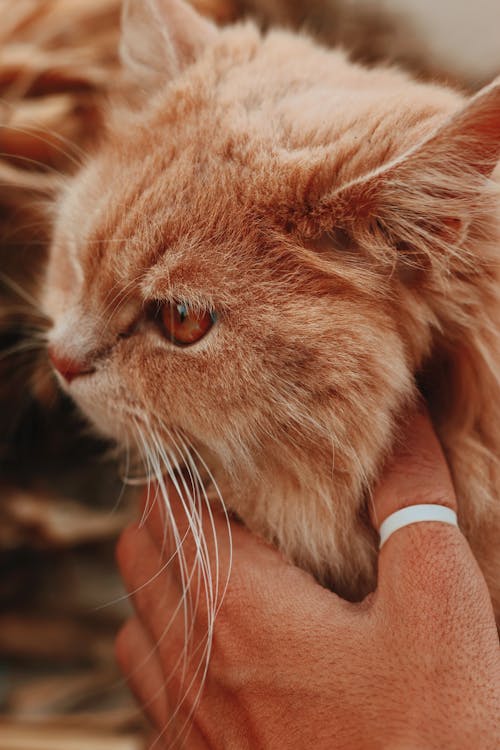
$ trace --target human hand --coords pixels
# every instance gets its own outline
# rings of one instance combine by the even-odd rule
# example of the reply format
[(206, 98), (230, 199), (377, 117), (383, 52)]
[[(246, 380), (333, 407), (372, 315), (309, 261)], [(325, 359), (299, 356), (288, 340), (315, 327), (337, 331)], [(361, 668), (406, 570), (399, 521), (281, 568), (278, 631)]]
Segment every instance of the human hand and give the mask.
[[(171, 718), (182, 692), (179, 656), (183, 648), (185, 627), (181, 609), (169, 624), (182, 593), (177, 565), (163, 567), (171, 551), (165, 548), (162, 519), (158, 507), (151, 508), (142, 527), (130, 527), (122, 537), (118, 552), (121, 571), (132, 596), (136, 614), (119, 634), (117, 656), (130, 685), (151, 720), (158, 738), (155, 747), (176, 746), (176, 735), (188, 719), (193, 725), (186, 744), (190, 748), (331, 748), (355, 750), (440, 748), (491, 750), (500, 747), (500, 646), (487, 587), (463, 535), (454, 527), (437, 523), (420, 523), (401, 529), (389, 538), (380, 553), (377, 591), (360, 604), (349, 604), (316, 583), (312, 577), (284, 561), (280, 554), (236, 523), (231, 523), (235, 553), (229, 585), (216, 621), (210, 665), (199, 704), (194, 706), (201, 678), (198, 674), (172, 722)], [(408, 431), (404, 450), (392, 459), (374, 496), (374, 522), (376, 526), (397, 509), (419, 503), (436, 503), (455, 508), (456, 502), (449, 472), (437, 439), (427, 417), (417, 413)], [(229, 565), (226, 520), (217, 514), (214, 520), (219, 533), (219, 566), (223, 572)], [(207, 631), (207, 611), (201, 599), (193, 630), (193, 643), (202, 643)], [(180, 503), (170, 487), (178, 526), (186, 525)], [(196, 550), (187, 537), (182, 547), (189, 565), (193, 564)], [(189, 681), (198, 659), (188, 663), (186, 685)]]

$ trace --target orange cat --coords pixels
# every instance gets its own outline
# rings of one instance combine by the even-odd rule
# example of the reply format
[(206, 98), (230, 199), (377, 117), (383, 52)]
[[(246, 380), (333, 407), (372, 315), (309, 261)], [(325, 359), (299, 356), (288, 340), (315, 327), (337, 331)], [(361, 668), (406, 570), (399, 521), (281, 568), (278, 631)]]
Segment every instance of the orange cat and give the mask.
[(498, 182), (492, 177), (500, 154), (500, 81), (469, 100), (445, 87), (420, 84), (395, 69), (365, 69), (299, 35), (277, 30), (262, 36), (251, 23), (219, 30), (180, 0), (131, 0), (124, 18), (122, 58), (137, 87), (133, 106), (112, 109), (106, 141), (60, 196), (44, 303), (55, 323), (49, 349), (64, 386), (99, 430), (142, 451), (157, 478), (187, 463), (191, 479), (177, 479), (196, 533), (201, 496), (199, 473), (207, 463), (227, 503), (250, 528), (274, 541), (288, 557), (348, 597), (360, 597), (375, 584), (376, 539), (366, 518), (370, 491), (420, 388), (425, 392), (451, 467), (459, 499), (460, 521), (488, 581), (498, 616), (500, 612), (500, 243)]

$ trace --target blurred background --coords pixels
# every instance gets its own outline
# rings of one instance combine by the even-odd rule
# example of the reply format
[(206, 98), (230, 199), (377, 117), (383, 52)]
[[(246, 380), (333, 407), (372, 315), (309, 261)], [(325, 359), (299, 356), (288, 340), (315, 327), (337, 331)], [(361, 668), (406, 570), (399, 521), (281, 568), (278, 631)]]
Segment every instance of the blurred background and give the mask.
[[(138, 750), (144, 746), (145, 726), (114, 665), (113, 636), (129, 610), (114, 564), (113, 548), (121, 528), (134, 517), (138, 490), (123, 483), (123, 468), (110, 447), (96, 440), (68, 402), (60, 396), (51, 374), (43, 344), (44, 319), (37, 307), (37, 293), (50, 239), (50, 203), (62, 175), (71, 174), (100, 134), (105, 98), (120, 79), (117, 52), (120, 0), (0, 0), (0, 750)], [(264, 28), (274, 24), (305, 29), (326, 44), (345, 46), (352, 58), (369, 64), (394, 62), (422, 78), (442, 80), (471, 92), (500, 73), (500, 0), (191, 0), (200, 11), (224, 24), (250, 14)]]

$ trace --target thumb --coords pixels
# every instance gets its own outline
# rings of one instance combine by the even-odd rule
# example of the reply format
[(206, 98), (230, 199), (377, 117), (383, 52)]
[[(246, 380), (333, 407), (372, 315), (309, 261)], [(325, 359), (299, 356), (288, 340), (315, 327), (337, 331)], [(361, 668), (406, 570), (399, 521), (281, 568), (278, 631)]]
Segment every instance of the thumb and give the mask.
[[(383, 545), (379, 555), (378, 600), (415, 617), (434, 618), (439, 614), (455, 612), (468, 602), (471, 610), (485, 612), (487, 617), (491, 617), (491, 604), (485, 583), (465, 538), (455, 526), (439, 522), (421, 522), (406, 526), (394, 532)], [(415, 415), (408, 425), (373, 497), (372, 521), (377, 529), (389, 515), (407, 506), (419, 504), (439, 504), (456, 511), (457, 503), (451, 475), (440, 444), (427, 413), (423, 410)]]

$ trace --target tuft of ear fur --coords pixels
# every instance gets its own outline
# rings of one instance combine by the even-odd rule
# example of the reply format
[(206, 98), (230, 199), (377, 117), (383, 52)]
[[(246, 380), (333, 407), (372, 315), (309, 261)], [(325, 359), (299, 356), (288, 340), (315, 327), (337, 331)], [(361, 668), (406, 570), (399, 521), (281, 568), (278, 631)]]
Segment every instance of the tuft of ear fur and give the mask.
[(124, 0), (122, 15), (122, 33), (120, 45), (120, 56), (124, 66), (143, 87), (150, 89), (175, 77), (200, 56), (205, 48), (216, 36), (217, 28), (212, 22), (202, 16), (183, 0)]
[(444, 159), (452, 169), (454, 165), (463, 166), (484, 176), (490, 176), (500, 158), (500, 77), (482, 89), (465, 104), (463, 108), (456, 113), (422, 144), (401, 160), (418, 164), (422, 159), (429, 160)]
[(393, 161), (323, 197), (306, 219), (309, 225), (325, 232), (341, 228), (353, 236), (361, 247), (368, 248), (376, 258), (394, 265), (399, 262), (422, 268), (437, 265), (440, 270), (463, 249), (462, 260), (467, 263), (466, 240), (470, 232), (482, 234), (487, 230), (488, 216), (493, 216), (497, 198), (497, 189), (490, 177), (500, 158), (500, 78), (483, 89), (422, 142)]
[[(491, 179), (500, 158), (500, 78), (477, 94), (421, 143), (394, 161), (333, 193), (323, 203), (318, 216), (324, 227), (344, 227), (376, 264), (400, 271), (395, 277), (401, 284), (398, 304), (415, 370), (422, 372), (421, 387), (425, 394), (451, 468), (459, 500), (460, 523), (488, 580), (496, 611), (500, 613), (500, 588), (498, 581), (500, 554), (497, 537), (500, 526), (500, 459), (500, 276), (499, 253), (500, 223), (500, 192), (497, 174)], [(411, 265), (418, 275), (400, 273)], [(408, 282), (415, 288), (407, 295)]]

